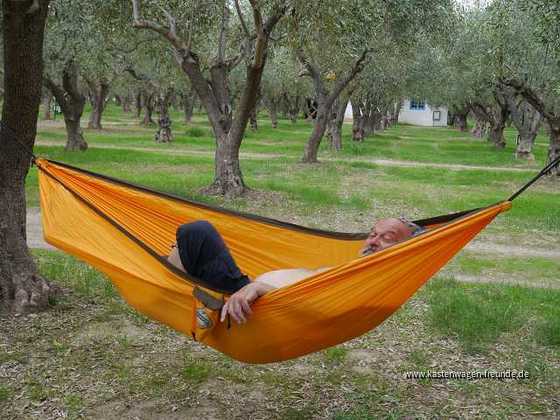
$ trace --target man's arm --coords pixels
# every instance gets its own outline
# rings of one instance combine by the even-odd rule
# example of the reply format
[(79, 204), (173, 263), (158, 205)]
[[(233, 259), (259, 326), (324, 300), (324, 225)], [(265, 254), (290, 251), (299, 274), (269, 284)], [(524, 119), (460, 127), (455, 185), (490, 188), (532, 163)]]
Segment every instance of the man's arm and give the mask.
[(275, 289), (276, 287), (259, 281), (255, 281), (245, 286), (232, 295), (231, 295), (222, 308), (221, 315), (221, 321), (223, 322), (228, 314), (239, 324), (246, 322), (247, 318), (252, 312), (250, 306), (257, 298), (270, 291)]
[(317, 273), (325, 271), (332, 267), (322, 267), (316, 270), (302, 269), (292, 269), (278, 270), (262, 274), (256, 280), (242, 288), (231, 296), (222, 308), (221, 319), (223, 322), (228, 314), (233, 317), (236, 322), (241, 323), (246, 322), (247, 318), (252, 312), (250, 305), (259, 297), (273, 290), (290, 285), (302, 279)]

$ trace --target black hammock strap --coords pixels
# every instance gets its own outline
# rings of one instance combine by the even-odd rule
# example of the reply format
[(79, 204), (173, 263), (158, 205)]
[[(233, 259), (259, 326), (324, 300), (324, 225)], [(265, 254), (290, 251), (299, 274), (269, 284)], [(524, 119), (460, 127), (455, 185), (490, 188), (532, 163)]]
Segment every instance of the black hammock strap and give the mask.
[(516, 198), (534, 183), (542, 177), (553, 170), (555, 166), (560, 166), (560, 156), (558, 156), (548, 164), (534, 177), (511, 196), (508, 199), (508, 201), (512, 201)]

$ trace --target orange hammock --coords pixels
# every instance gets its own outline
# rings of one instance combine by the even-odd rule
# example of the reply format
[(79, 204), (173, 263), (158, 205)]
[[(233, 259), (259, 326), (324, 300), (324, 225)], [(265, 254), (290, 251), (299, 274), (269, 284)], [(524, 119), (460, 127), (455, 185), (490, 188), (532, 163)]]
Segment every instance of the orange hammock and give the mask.
[[(140, 312), (194, 338), (238, 360), (251, 363), (263, 363), (287, 360), (341, 343), (365, 333), (380, 324), (403, 304), (432, 276), (501, 212), (512, 207), (509, 200), (488, 207), (415, 222), (428, 228), (426, 233), (369, 256), (355, 258), (367, 234), (349, 234), (316, 230), (253, 215), (245, 214), (193, 202), (56, 162), (37, 158), (44, 234), (47, 242), (90, 264), (109, 276), (126, 301)], [(216, 322), (218, 310), (205, 309), (214, 322), (210, 328), (202, 329), (197, 321), (197, 311), (227, 299), (227, 295), (205, 288), (203, 284), (170, 265), (162, 255), (168, 254), (178, 226), (198, 219), (209, 220), (219, 230), (241, 270), (252, 278), (268, 271), (286, 268), (332, 266), (333, 268), (302, 280), (290, 286), (272, 291), (255, 301), (249, 322), (241, 325)]]

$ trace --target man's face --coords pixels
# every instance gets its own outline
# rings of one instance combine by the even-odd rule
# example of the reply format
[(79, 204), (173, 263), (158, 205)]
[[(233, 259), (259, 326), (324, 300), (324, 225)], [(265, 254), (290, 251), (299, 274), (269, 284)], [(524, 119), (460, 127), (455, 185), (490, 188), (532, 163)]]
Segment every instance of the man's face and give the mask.
[(360, 252), (360, 256), (366, 256), (391, 246), (403, 240), (408, 239), (411, 235), (410, 229), (401, 221), (397, 219), (391, 218), (389, 219), (382, 219), (376, 222), (365, 242), (364, 247)]

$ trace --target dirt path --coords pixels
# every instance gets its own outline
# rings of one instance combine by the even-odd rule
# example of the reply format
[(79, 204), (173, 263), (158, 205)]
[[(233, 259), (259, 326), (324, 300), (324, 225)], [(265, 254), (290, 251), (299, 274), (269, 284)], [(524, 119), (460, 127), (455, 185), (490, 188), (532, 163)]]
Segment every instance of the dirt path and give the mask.
[[(336, 162), (340, 161), (349, 162), (364, 162), (382, 166), (438, 168), (453, 170), (478, 170), (487, 171), (535, 173), (538, 172), (538, 168), (520, 168), (504, 167), (455, 164), (435, 163), (414, 161), (409, 161), (386, 159), (378, 159), (356, 158), (345, 157), (344, 160), (337, 158), (322, 158), (323, 161)], [(125, 150), (130, 150), (162, 153), (162, 154), (190, 156), (194, 155), (211, 157), (215, 156), (213, 152), (199, 150), (163, 149), (164, 148), (127, 146)], [(262, 159), (273, 159), (283, 157), (290, 157), (283, 154), (240, 152), (241, 158)], [(39, 146), (65, 146), (64, 142), (58, 142), (39, 140), (35, 144)], [(96, 144), (90, 148), (113, 149), (125, 149), (122, 147), (105, 144)]]
[(55, 250), (55, 248), (44, 241), (42, 227), (40, 217), (40, 209), (35, 207), (27, 208), (27, 222), (26, 226), (27, 242), (29, 247), (32, 248)]

